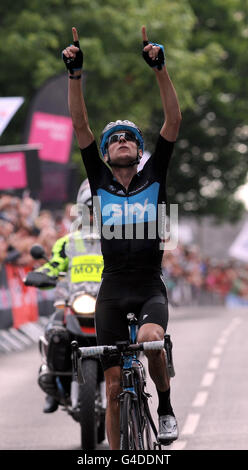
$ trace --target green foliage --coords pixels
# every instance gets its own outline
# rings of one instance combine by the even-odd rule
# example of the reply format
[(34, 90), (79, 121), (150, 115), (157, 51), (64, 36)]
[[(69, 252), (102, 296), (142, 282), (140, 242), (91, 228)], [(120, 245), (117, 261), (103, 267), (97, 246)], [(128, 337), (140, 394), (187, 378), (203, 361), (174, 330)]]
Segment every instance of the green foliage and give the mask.
[[(178, 202), (182, 212), (188, 214), (207, 215), (214, 214), (219, 221), (228, 219), (234, 222), (238, 220), (244, 211), (244, 205), (234, 199), (234, 194), (238, 187), (245, 183), (248, 167), (247, 156), (248, 140), (247, 113), (248, 99), (246, 78), (247, 74), (247, 59), (246, 55), (248, 31), (248, 0), (210, 0), (206, 2), (200, 2), (196, 0), (189, 0), (197, 19), (189, 45), (189, 49), (197, 54), (203, 47), (207, 48), (217, 44), (222, 48), (222, 59), (213, 77), (212, 87), (206, 86), (196, 98), (195, 107), (185, 112), (176, 152), (175, 166), (171, 164), (169, 186), (169, 193), (173, 202)], [(213, 63), (208, 65), (213, 68)]]
[[(61, 50), (72, 41), (71, 29), (73, 25), (77, 27), (85, 57), (85, 70), (88, 78), (86, 96), (91, 124), (98, 136), (105, 123), (118, 117), (128, 117), (138, 122), (143, 129), (148, 128), (153, 112), (161, 109), (158, 90), (152, 71), (148, 69), (141, 56), (141, 25), (146, 24), (151, 40), (165, 43), (168, 65), (179, 94), (182, 110), (194, 105), (194, 92), (201, 89), (203, 84), (211, 82), (210, 74), (205, 73), (206, 62), (218, 62), (219, 50), (210, 49), (196, 55), (191, 53), (187, 48), (195, 18), (187, 2), (183, 0), (176, 2), (170, 0), (166, 2), (162, 0), (151, 1), (127, 0), (120, 4), (119, 0), (104, 1), (98, 0), (71, 0), (65, 1), (45, 0), (41, 2), (15, 1), (10, 12), (7, 6), (2, 13), (3, 20), (0, 36), (0, 60), (2, 64), (0, 83), (3, 95), (23, 95), (28, 102), (35, 92), (49, 77), (64, 70), (64, 65), (61, 59)], [(198, 70), (194, 79), (191, 72), (191, 66)], [(16, 72), (10, 74), (9, 65)], [(184, 84), (191, 84), (191, 89)]]

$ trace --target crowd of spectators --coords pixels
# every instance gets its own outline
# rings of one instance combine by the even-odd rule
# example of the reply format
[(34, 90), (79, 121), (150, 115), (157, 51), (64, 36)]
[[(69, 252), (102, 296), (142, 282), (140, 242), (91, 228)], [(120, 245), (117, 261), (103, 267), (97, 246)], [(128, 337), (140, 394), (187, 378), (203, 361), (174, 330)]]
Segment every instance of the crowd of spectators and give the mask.
[(199, 247), (193, 245), (189, 246), (178, 245), (175, 250), (165, 252), (163, 259), (163, 272), (165, 277), (169, 295), (171, 302), (175, 305), (187, 305), (206, 303), (221, 304), (230, 306), (237, 305), (248, 305), (248, 264), (234, 259), (229, 259), (222, 261), (202, 256)]
[(38, 243), (44, 247), (47, 256), (50, 256), (53, 245), (58, 238), (69, 232), (71, 223), (70, 212), (72, 204), (67, 204), (63, 211), (55, 212), (45, 209), (41, 209), (39, 201), (32, 199), (28, 194), (24, 194), (22, 198), (17, 197), (11, 194), (5, 193), (0, 195), (0, 267), (2, 263), (14, 263), (20, 266), (33, 265), (34, 261), (30, 254), (30, 250), (33, 244)]
[[(213, 303), (217, 303), (229, 305), (248, 305), (248, 264), (230, 260), (223, 262), (204, 257), (197, 246), (184, 246), (179, 244), (177, 248), (171, 251), (165, 251), (162, 264), (167, 286), (169, 299), (173, 305), (189, 305), (209, 302), (211, 298)], [(38, 243), (44, 247), (46, 254), (50, 256), (53, 245), (58, 238), (69, 232), (73, 219), (71, 215), (72, 204), (66, 204), (63, 210), (54, 212), (41, 208), (39, 201), (32, 199), (27, 193), (20, 198), (10, 193), (1, 193), (0, 198), (0, 268), (3, 263), (14, 263), (20, 266), (34, 266), (34, 261), (30, 254), (30, 250), (33, 244)]]

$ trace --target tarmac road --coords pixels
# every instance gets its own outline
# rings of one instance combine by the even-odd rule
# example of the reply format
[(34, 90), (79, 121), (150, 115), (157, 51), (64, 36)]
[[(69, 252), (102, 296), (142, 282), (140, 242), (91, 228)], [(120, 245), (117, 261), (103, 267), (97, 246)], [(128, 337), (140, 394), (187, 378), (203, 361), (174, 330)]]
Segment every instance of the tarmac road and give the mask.
[[(191, 308), (171, 309), (168, 332), (172, 338), (176, 377), (171, 380), (171, 390), (172, 404), (179, 423), (180, 438), (166, 450), (248, 450), (248, 369), (247, 365), (248, 351), (248, 309), (227, 309), (220, 307), (195, 307)], [(61, 409), (50, 415), (42, 414), (44, 395), (37, 385), (37, 373), (40, 363), (40, 359), (37, 345), (32, 345), (21, 351), (0, 355), (0, 375), (1, 379), (0, 396), (1, 409), (0, 416), (0, 425), (1, 433), (0, 450), (80, 450), (79, 426)], [(149, 381), (147, 390), (153, 394), (151, 407), (156, 418), (157, 401), (153, 386)], [(108, 449), (107, 441), (97, 449)]]

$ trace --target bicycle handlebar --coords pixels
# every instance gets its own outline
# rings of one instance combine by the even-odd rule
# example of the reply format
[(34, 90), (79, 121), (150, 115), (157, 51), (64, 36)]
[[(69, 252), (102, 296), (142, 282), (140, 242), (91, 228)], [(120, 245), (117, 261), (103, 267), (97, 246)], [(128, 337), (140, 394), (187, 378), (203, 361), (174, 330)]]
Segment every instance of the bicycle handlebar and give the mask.
[[(105, 345), (101, 346), (83, 347), (78, 348), (79, 355), (82, 357), (96, 356), (101, 355), (105, 355), (120, 351), (120, 349), (116, 346), (112, 346)], [(164, 340), (160, 341), (154, 341), (135, 344), (126, 345), (125, 351), (138, 351), (161, 350), (164, 348), (165, 344)]]
[(154, 341), (141, 343), (143, 346), (143, 350), (161, 350), (165, 347), (165, 343), (163, 339), (162, 341)]

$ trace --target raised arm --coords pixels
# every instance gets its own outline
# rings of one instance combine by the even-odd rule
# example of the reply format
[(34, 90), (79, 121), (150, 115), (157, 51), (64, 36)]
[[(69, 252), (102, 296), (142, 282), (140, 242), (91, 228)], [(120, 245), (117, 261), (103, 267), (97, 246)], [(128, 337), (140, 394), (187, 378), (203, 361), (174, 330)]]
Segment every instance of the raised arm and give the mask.
[(74, 129), (77, 139), (79, 147), (83, 149), (90, 145), (94, 141), (94, 136), (90, 128), (89, 124), (87, 111), (82, 89), (83, 58), (83, 54), (80, 48), (77, 30), (74, 26), (72, 29), (73, 41), (73, 45), (68, 46), (67, 48), (63, 50), (63, 58), (68, 70), (68, 103)]
[(164, 63), (164, 55), (162, 46), (154, 43), (150, 43), (149, 44), (145, 26), (142, 27), (143, 51), (143, 56), (146, 61), (154, 70), (159, 87), (165, 120), (160, 132), (163, 137), (169, 141), (175, 141), (179, 131), (181, 120), (181, 114), (178, 100), (176, 92), (168, 73), (167, 69)]

